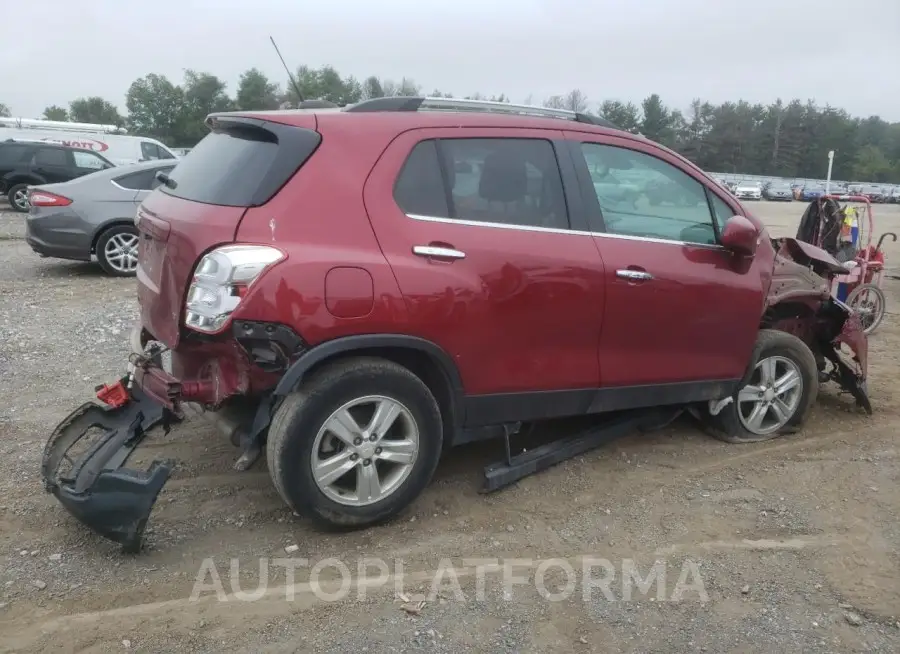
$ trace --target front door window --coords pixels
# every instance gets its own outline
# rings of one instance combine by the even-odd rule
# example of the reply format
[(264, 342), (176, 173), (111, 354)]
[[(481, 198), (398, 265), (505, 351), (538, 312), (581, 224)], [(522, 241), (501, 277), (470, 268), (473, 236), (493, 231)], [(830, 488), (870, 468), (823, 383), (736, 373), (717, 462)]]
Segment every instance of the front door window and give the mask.
[(582, 148), (603, 218), (606, 234), (677, 241), (700, 244), (716, 244), (716, 229), (704, 186), (696, 180), (667, 162), (647, 154), (618, 147), (595, 143), (582, 143)]

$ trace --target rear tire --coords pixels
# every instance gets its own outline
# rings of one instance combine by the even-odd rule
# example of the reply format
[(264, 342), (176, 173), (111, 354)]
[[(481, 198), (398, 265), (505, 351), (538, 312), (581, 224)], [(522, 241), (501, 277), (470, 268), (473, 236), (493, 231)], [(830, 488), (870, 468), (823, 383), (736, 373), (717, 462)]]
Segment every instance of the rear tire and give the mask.
[[(267, 461), (274, 485), (285, 502), (297, 513), (326, 528), (361, 528), (387, 520), (411, 504), (430, 482), (442, 451), (442, 420), (437, 402), (424, 382), (407, 369), (390, 361), (374, 358), (356, 358), (338, 362), (322, 370), (285, 399), (276, 412), (268, 432)], [(379, 407), (395, 412), (395, 417), (383, 432), (373, 428)]]
[(793, 335), (776, 330), (761, 330), (754, 351), (754, 366), (728, 404), (715, 417), (707, 411), (705, 416), (710, 433), (717, 439), (731, 443), (749, 443), (770, 440), (783, 434), (796, 432), (804, 422), (817, 397), (819, 385), (818, 370), (814, 355), (803, 341)]
[(22, 213), (27, 213), (30, 209), (27, 198), (27, 188), (28, 184), (18, 184), (11, 187), (6, 195), (13, 210)]
[(136, 227), (132, 225), (115, 225), (103, 231), (96, 243), (95, 252), (100, 266), (108, 275), (120, 277), (130, 277), (136, 275), (139, 235)]

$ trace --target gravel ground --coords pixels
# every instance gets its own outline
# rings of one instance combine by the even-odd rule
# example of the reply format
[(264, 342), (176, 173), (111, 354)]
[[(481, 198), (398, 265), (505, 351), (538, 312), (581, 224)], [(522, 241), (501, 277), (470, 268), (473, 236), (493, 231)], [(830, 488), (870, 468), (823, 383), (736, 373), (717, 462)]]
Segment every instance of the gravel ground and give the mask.
[[(23, 217), (0, 211), (0, 651), (33, 652), (386, 652), (427, 651), (572, 652), (895, 652), (900, 651), (900, 546), (896, 388), (900, 331), (896, 315), (900, 282), (886, 280), (890, 314), (871, 342), (870, 390), (876, 414), (870, 419), (851, 411), (848, 399), (827, 388), (803, 432), (768, 443), (735, 447), (704, 437), (687, 421), (650, 435), (629, 437), (486, 497), (477, 493), (482, 466), (500, 457), (496, 444), (463, 447), (447, 456), (430, 488), (408, 512), (390, 524), (354, 534), (324, 534), (291, 515), (272, 488), (263, 460), (247, 473), (231, 472), (236, 452), (200, 415), (144, 445), (136, 464), (161, 455), (179, 462), (152, 515), (146, 552), (131, 557), (81, 527), (39, 485), (39, 463), (44, 440), (59, 420), (124, 370), (128, 331), (135, 317), (134, 281), (107, 278), (93, 265), (37, 258), (23, 241)], [(760, 203), (756, 209), (777, 234), (792, 232), (803, 206)], [(392, 575), (374, 588), (360, 585), (359, 565), (374, 556), (386, 561)], [(632, 564), (645, 580), (656, 561), (666, 578), (645, 591), (622, 581)], [(333, 565), (314, 575), (309, 567), (332, 556), (350, 568), (346, 596), (334, 602), (325, 595), (340, 592), (342, 575)], [(214, 581), (203, 564), (213, 565), (227, 594), (223, 602), (209, 589), (192, 599), (196, 580)], [(878, 207), (881, 227), (900, 232), (900, 207)], [(603, 575), (602, 558), (614, 576), (607, 593), (584, 582)], [(479, 574), (477, 558), (506, 562), (510, 569)], [(266, 593), (254, 601), (232, 593), (256, 589), (264, 576)], [(288, 599), (284, 556), (298, 565)], [(455, 566), (433, 590), (435, 571), (446, 569), (447, 559)], [(887, 259), (900, 263), (900, 248), (891, 249)], [(503, 587), (514, 575), (524, 582)]]

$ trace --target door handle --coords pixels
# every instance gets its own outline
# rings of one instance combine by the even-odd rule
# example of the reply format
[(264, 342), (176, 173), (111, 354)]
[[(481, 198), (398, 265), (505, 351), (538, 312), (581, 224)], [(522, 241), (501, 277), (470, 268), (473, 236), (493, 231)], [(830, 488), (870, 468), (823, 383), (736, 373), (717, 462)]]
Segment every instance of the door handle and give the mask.
[(453, 248), (429, 245), (416, 245), (412, 250), (415, 255), (429, 258), (459, 260), (465, 258), (465, 253), (459, 250)]
[(640, 281), (653, 279), (653, 275), (648, 272), (644, 271), (629, 269), (621, 269), (616, 271), (616, 276), (625, 279), (632, 281)]

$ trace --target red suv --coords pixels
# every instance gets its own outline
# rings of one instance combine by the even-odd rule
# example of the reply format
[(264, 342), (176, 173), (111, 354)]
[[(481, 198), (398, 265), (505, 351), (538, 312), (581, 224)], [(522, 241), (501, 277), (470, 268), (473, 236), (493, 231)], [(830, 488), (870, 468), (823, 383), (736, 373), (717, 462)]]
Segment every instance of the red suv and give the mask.
[[(43, 467), (47, 487), (71, 511), (103, 534), (134, 549), (172, 464), (157, 461), (147, 472), (120, 468), (149, 428), (181, 419), (186, 402), (217, 411), (221, 426), (242, 449), (237, 468), (248, 468), (265, 449), (272, 478), (282, 497), (295, 511), (328, 525), (363, 526), (388, 518), (407, 506), (428, 484), (443, 449), (480, 437), (515, 434), (517, 425), (552, 418), (600, 413), (664, 422), (687, 408), (721, 438), (739, 442), (764, 440), (798, 427), (815, 399), (820, 381), (836, 380), (868, 408), (865, 392), (866, 342), (856, 315), (829, 295), (828, 277), (842, 268), (826, 252), (792, 239), (771, 240), (760, 222), (708, 175), (673, 151), (587, 115), (512, 105), (425, 98), (387, 98), (338, 109), (213, 114), (207, 120), (210, 132), (142, 204), (135, 219), (142, 238), (137, 279), (140, 314), (129, 375), (98, 391), (106, 406), (88, 402), (60, 424), (47, 446)], [(92, 426), (100, 426), (101, 440), (76, 462), (67, 454)], [(564, 451), (543, 450), (520, 468), (537, 469), (572, 454), (571, 442)], [(508, 457), (507, 481), (525, 473)]]

